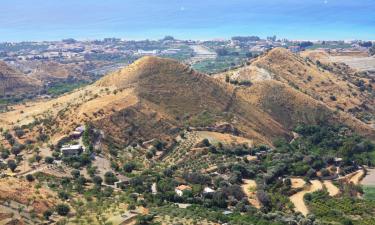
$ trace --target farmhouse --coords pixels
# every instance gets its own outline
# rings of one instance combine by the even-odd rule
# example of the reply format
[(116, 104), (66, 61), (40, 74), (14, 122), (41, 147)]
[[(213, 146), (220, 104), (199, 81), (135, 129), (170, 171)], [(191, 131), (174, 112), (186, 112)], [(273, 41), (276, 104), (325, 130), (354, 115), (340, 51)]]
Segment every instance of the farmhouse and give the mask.
[(189, 186), (185, 185), (181, 185), (177, 187), (176, 186), (175, 191), (178, 196), (183, 196), (183, 192), (188, 190), (192, 190), (193, 189)]
[(83, 149), (81, 145), (64, 145), (66, 146), (62, 146), (61, 151), (64, 157), (65, 156), (76, 156), (82, 153)]

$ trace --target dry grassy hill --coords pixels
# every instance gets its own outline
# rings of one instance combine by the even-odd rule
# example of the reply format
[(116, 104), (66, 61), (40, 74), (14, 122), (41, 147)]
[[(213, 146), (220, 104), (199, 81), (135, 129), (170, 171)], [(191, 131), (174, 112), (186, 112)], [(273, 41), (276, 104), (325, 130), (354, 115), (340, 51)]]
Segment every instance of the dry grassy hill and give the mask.
[(18, 71), (17, 71), (9, 66), (5, 63), (0, 61), (0, 95), (11, 94), (9, 95), (24, 93), (24, 94), (29, 92), (34, 91), (40, 87), (40, 83), (36, 80), (26, 76)]
[[(166, 141), (170, 141), (183, 129), (189, 126), (199, 130), (218, 131), (248, 138), (258, 143), (264, 143), (271, 144), (274, 139), (280, 137), (291, 137), (291, 131), (298, 123), (309, 123), (314, 124), (327, 122), (338, 123), (344, 123), (362, 133), (370, 136), (374, 134), (371, 128), (345, 113), (338, 113), (331, 107), (322, 101), (314, 99), (308, 93), (310, 86), (306, 84), (302, 75), (297, 75), (300, 70), (283, 72), (282, 64), (292, 57), (292, 68), (308, 64), (304, 60), (278, 49), (271, 52), (257, 61), (251, 66), (257, 71), (262, 71), (263, 75), (258, 76), (258, 80), (250, 87), (244, 86), (232, 85), (201, 73), (197, 73), (187, 66), (179, 63), (174, 60), (151, 57), (142, 58), (130, 66), (108, 75), (92, 85), (49, 101), (34, 102), (14, 107), (14, 110), (0, 115), (0, 123), (2, 127), (8, 127), (31, 123), (36, 118), (43, 119), (44, 123), (41, 128), (46, 133), (55, 141), (69, 134), (76, 126), (89, 122), (99, 129), (103, 131), (107, 144), (116, 145), (120, 148), (134, 142), (150, 140), (154, 138), (160, 138)], [(319, 74), (312, 80), (327, 79), (324, 72), (311, 65), (307, 74)], [(244, 75), (252, 77), (252, 73), (246, 73), (247, 67), (233, 72), (240, 78)], [(299, 84), (301, 88), (293, 88), (292, 81)], [(305, 90), (306, 94), (301, 91), (303, 82)]]
[[(336, 64), (328, 65), (314, 61), (309, 58), (304, 58), (282, 48), (276, 48), (255, 60), (248, 66), (218, 75), (219, 78), (224, 79), (225, 76), (229, 76), (233, 80), (243, 81), (248, 80), (252, 82), (256, 82), (268, 80), (275, 80), (283, 83), (299, 91), (308, 95), (316, 100), (324, 103), (334, 109), (350, 113), (357, 116), (357, 112), (368, 112), (374, 115), (375, 109), (375, 100), (372, 93), (366, 90), (362, 90), (359, 86), (355, 84), (360, 78), (355, 76), (349, 68)], [(324, 55), (319, 54), (311, 53), (316, 57), (320, 57), (324, 58)], [(365, 80), (365, 84), (369, 82)]]
[(45, 61), (41, 62), (36, 62), (29, 66), (31, 71), (30, 76), (44, 83), (56, 81), (63, 81), (68, 79), (83, 80), (90, 80), (89, 75), (85, 71), (100, 65), (96, 65), (96, 63), (86, 62), (69, 63), (65, 64), (53, 61)]
[[(107, 131), (112, 132), (119, 125), (120, 129), (126, 128), (128, 134), (140, 137), (155, 137), (155, 134), (166, 134), (171, 135), (175, 131), (187, 125), (195, 127), (214, 127), (224, 123), (228, 123), (232, 124), (243, 134), (262, 141), (270, 141), (270, 138), (265, 138), (263, 132), (269, 133), (269, 137), (282, 136), (287, 135), (287, 131), (282, 128), (274, 121), (255, 108), (243, 104), (237, 104), (238, 100), (235, 97), (235, 89), (212, 78), (206, 75), (195, 72), (187, 66), (181, 64), (174, 60), (164, 59), (153, 57), (145, 57), (132, 65), (119, 71), (109, 75), (96, 83), (100, 87), (115, 87), (119, 89), (134, 88), (135, 93), (139, 99), (139, 103), (124, 111), (118, 112), (112, 117), (98, 122), (103, 126), (108, 127)], [(126, 134), (120, 139), (126, 139)]]

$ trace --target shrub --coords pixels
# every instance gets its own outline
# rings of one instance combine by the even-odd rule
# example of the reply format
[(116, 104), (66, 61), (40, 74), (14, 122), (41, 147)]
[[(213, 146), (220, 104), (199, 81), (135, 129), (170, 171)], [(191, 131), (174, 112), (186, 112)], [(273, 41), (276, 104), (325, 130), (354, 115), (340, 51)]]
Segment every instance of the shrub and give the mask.
[(68, 193), (64, 191), (60, 191), (58, 194), (59, 198), (63, 200), (65, 200), (69, 199), (69, 194)]
[(54, 212), (50, 210), (47, 210), (43, 213), (43, 217), (47, 220), (49, 220), (50, 217), (53, 213)]
[(53, 158), (49, 156), (48, 156), (46, 157), (45, 158), (45, 162), (48, 164), (52, 164), (54, 162), (54, 158)]
[(72, 170), (71, 173), (71, 174), (76, 180), (80, 175), (80, 171), (75, 169), (76, 170)]
[(94, 176), (92, 180), (94, 184), (98, 185), (99, 186), (102, 184), (103, 180), (100, 176)]
[(68, 215), (70, 211), (70, 207), (68, 205), (64, 204), (60, 204), (56, 206), (56, 211), (60, 216), (64, 216)]
[(9, 169), (13, 172), (14, 172), (17, 167), (17, 165), (15, 161), (13, 160), (8, 160), (7, 164)]
[(104, 180), (106, 184), (112, 185), (119, 180), (117, 178), (112, 172), (108, 171), (109, 172), (106, 172), (104, 176)]
[(135, 163), (131, 162), (126, 163), (123, 167), (123, 170), (128, 173), (131, 173), (136, 167)]
[(33, 182), (35, 180), (32, 174), (28, 174), (27, 176), (26, 174), (26, 180), (30, 182)]

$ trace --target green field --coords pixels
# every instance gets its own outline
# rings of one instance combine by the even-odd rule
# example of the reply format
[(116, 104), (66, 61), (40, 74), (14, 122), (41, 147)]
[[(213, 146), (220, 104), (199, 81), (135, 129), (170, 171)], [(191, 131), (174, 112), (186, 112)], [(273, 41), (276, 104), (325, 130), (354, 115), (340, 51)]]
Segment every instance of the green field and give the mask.
[(363, 185), (364, 197), (365, 199), (370, 200), (375, 200), (375, 184), (374, 186), (366, 185), (364, 187)]
[(216, 73), (224, 71), (224, 70), (232, 68), (246, 62), (246, 58), (237, 57), (233, 56), (222, 56), (224, 57), (219, 57), (215, 60), (205, 60), (200, 62), (193, 65), (193, 69), (194, 69), (200, 72), (207, 73)]
[(64, 83), (54, 84), (54, 85), (48, 88), (47, 93), (51, 95), (57, 96), (71, 91), (73, 90), (84, 86), (88, 84), (87, 83), (80, 81), (81, 82), (67, 83), (68, 82)]

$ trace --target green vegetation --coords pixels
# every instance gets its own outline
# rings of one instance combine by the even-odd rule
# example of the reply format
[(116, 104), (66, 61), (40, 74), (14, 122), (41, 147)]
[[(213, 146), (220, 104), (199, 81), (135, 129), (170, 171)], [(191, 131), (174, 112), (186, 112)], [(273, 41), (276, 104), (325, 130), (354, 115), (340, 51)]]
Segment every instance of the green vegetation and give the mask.
[(351, 197), (346, 195), (340, 198), (335, 198), (329, 197), (328, 193), (323, 191), (319, 191), (314, 193), (305, 195), (305, 199), (307, 200), (309, 206), (314, 214), (324, 222), (329, 223), (338, 222), (342, 224), (375, 224), (375, 219), (373, 216), (375, 205), (375, 201), (362, 200), (357, 198)]
[(70, 211), (70, 207), (68, 205), (64, 204), (60, 204), (56, 206), (56, 211), (59, 215), (64, 216), (68, 215), (68, 214)]
[(375, 55), (375, 45), (374, 45), (370, 48), (369, 52), (371, 56)]
[(204, 111), (194, 117), (190, 119), (189, 123), (191, 126), (200, 127), (208, 126), (213, 124), (216, 120), (216, 115), (208, 111)]
[(73, 91), (73, 90), (84, 86), (87, 85), (87, 82), (81, 81), (72, 82), (70, 81), (65, 81), (67, 82), (63, 82), (55, 83), (51, 85), (47, 88), (47, 94), (55, 96), (61, 95), (68, 92)]
[[(67, 165), (76, 169), (69, 171), (70, 177), (58, 178), (40, 173), (25, 177), (30, 185), (47, 186), (56, 193), (60, 201), (64, 202), (53, 209), (57, 214), (66, 217), (74, 210), (76, 216), (66, 219), (71, 222), (85, 224), (95, 221), (108, 222), (108, 214), (114, 211), (124, 213), (128, 210), (134, 210), (141, 206), (149, 209), (149, 214), (137, 217), (138, 224), (156, 224), (167, 220), (170, 224), (199, 223), (208, 224), (217, 223), (240, 224), (318, 224), (330, 223), (347, 224), (370, 224), (374, 222), (372, 215), (375, 205), (373, 198), (374, 189), (363, 188), (365, 200), (357, 198), (358, 193), (362, 193), (361, 187), (343, 182), (336, 182), (341, 194), (333, 198), (323, 191), (306, 195), (305, 200), (312, 214), (305, 218), (294, 211), (294, 206), (288, 198), (299, 190), (292, 188), (291, 176), (299, 176), (306, 181), (336, 176), (336, 166), (340, 166), (342, 176), (356, 170), (362, 165), (374, 165), (375, 146), (371, 142), (357, 135), (345, 126), (301, 125), (294, 130), (300, 135), (292, 142), (281, 139), (275, 141), (272, 148), (266, 145), (252, 146), (245, 144), (224, 144), (205, 139), (190, 143), (191, 138), (195, 138), (194, 133), (179, 130), (186, 147), (180, 149), (176, 142), (172, 145), (164, 139), (154, 139), (146, 144), (141, 140), (136, 140), (124, 149), (118, 146), (108, 146), (110, 168), (99, 174), (98, 168), (93, 165), (91, 156), (94, 152), (94, 145), (98, 139), (98, 130), (91, 124), (87, 124), (82, 138), (87, 151), (79, 155), (66, 157), (62, 156), (58, 146), (50, 146), (53, 150), (53, 157), (45, 156), (44, 161), (51, 164), (60, 159)], [(12, 131), (3, 131), (4, 140), (10, 143), (11, 147), (1, 149), (2, 157), (6, 159), (9, 167), (13, 164), (17, 168), (19, 157), (27, 147), (17, 143), (19, 137), (25, 137), (28, 131), (25, 127), (14, 127)], [(243, 179), (251, 179), (257, 183), (253, 190), (261, 206), (260, 210), (254, 208), (243, 191)], [(203, 112), (190, 120), (204, 126), (214, 123), (217, 115)], [(157, 150), (175, 159), (169, 162), (156, 159)], [(183, 190), (181, 195), (174, 189), (183, 185), (188, 188)], [(114, 186), (115, 182), (122, 180), (125, 175), (127, 179), (119, 186)], [(51, 215), (52, 211), (42, 214), (47, 220)], [(338, 164), (334, 159), (338, 157), (344, 159)], [(156, 187), (157, 193), (151, 193), (152, 186)], [(84, 176), (83, 168), (87, 169), (88, 177)], [(88, 218), (91, 214), (97, 215), (96, 219)], [(213, 192), (204, 192), (208, 186)], [(249, 162), (248, 156), (257, 158)], [(184, 204), (180, 209), (176, 204)], [(33, 162), (37, 161), (36, 153)]]
[(195, 70), (205, 73), (216, 73), (228, 70), (229, 69), (244, 64), (247, 60), (246, 56), (240, 57), (236, 55), (236, 56), (231, 55), (229, 56), (219, 56), (217, 59), (213, 60), (205, 60), (197, 63), (192, 66)]
[(367, 200), (375, 200), (375, 186), (365, 185), (363, 187), (364, 194), (364, 198)]

